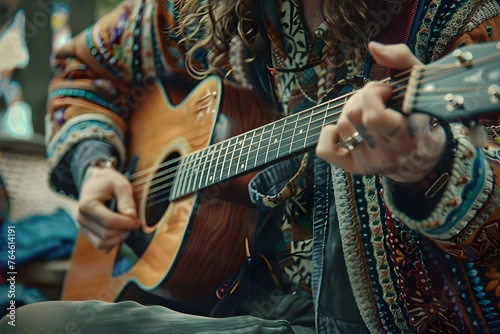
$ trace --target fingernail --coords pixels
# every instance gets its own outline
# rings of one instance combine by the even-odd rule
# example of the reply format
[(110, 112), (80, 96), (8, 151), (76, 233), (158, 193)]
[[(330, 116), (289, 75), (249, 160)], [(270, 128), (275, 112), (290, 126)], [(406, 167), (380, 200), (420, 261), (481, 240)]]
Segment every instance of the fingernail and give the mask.
[(128, 207), (124, 209), (124, 214), (131, 215), (135, 214), (135, 209), (132, 207)]

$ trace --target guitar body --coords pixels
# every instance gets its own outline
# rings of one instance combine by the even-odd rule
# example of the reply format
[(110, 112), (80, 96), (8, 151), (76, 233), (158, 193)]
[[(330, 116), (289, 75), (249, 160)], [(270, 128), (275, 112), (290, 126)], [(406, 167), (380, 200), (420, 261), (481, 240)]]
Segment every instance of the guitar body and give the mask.
[(73, 254), (71, 267), (67, 275), (63, 296), (64, 300), (78, 300), (95, 299), (107, 301), (117, 301), (123, 288), (130, 283), (138, 285), (141, 290), (150, 292), (180, 304), (210, 307), (217, 301), (216, 292), (221, 283), (245, 262), (245, 241), (251, 222), (253, 209), (249, 206), (220, 199), (229, 197), (235, 189), (246, 191), (246, 183), (233, 179), (170, 202), (167, 195), (156, 190), (168, 190), (169, 181), (165, 181), (165, 172), (169, 173), (172, 168), (154, 169), (160, 164), (171, 161), (175, 163), (179, 157), (203, 148), (214, 142), (239, 134), (269, 122), (274, 116), (269, 105), (262, 102), (255, 94), (223, 83), (217, 77), (209, 77), (196, 86), (188, 95), (170, 88), (167, 93), (158, 84), (149, 90), (147, 98), (131, 116), (130, 136), (128, 143), (129, 160), (135, 164), (133, 173), (151, 171), (138, 178), (131, 179), (140, 217), (146, 224), (141, 231), (133, 232), (131, 238), (122, 245), (105, 254), (95, 250), (82, 233), (78, 237)]
[[(78, 238), (73, 256), (73, 264), (68, 274), (63, 298), (69, 300), (97, 299), (110, 301), (119, 299), (120, 292), (134, 283), (142, 291), (147, 291), (184, 305), (204, 305), (207, 311), (216, 301), (216, 290), (223, 281), (245, 262), (245, 242), (252, 225), (252, 210), (238, 194), (246, 194), (246, 182), (238, 182), (234, 177), (311, 149), (316, 145), (323, 126), (337, 121), (348, 94), (320, 104), (290, 116), (273, 121), (272, 108), (266, 104), (254, 93), (223, 84), (219, 79), (212, 77), (203, 81), (186, 96), (183, 89), (165, 91), (159, 86), (150, 87), (147, 98), (132, 115), (129, 143), (130, 162), (133, 167), (132, 172), (147, 171), (140, 179), (132, 179), (140, 216), (146, 223), (145, 227), (133, 233), (123, 244), (105, 255), (95, 250), (82, 234)], [(442, 121), (474, 124), (479, 119), (498, 117), (500, 102), (500, 43), (492, 42), (462, 48), (429, 65), (416, 66), (410, 71), (400, 73), (387, 81), (398, 94), (394, 94), (387, 104), (407, 115), (416, 112), (425, 113)], [(181, 164), (180, 170), (194, 170), (191, 177), (183, 175), (177, 183), (175, 176), (176, 164)], [(179, 196), (169, 203), (171, 192)], [(199, 186), (206, 180), (208, 188)], [(222, 155), (231, 158), (227, 162), (223, 160)]]

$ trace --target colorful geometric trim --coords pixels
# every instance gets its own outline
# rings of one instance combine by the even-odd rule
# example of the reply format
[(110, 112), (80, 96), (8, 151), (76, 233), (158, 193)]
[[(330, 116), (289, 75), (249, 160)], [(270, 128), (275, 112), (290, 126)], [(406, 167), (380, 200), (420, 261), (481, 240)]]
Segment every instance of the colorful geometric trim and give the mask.
[(116, 114), (120, 114), (120, 110), (116, 106), (92, 92), (87, 90), (79, 89), (72, 89), (68, 88), (66, 89), (58, 89), (54, 91), (49, 94), (48, 98), (51, 99), (59, 97), (63, 97), (80, 98), (95, 103), (116, 113)]
[[(110, 66), (109, 60), (111, 56), (103, 46), (101, 46), (101, 50), (98, 50), (94, 45), (92, 38), (92, 33), (95, 29), (96, 38), (100, 39), (98, 32), (97, 26), (91, 26), (86, 29), (85, 33), (86, 41), (87, 46), (90, 52), (94, 57), (94, 59), (115, 77), (118, 79), (123, 79), (123, 74), (119, 71), (115, 69), (111, 64)], [(102, 56), (100, 52), (102, 52)]]
[(65, 123), (61, 129), (52, 139), (47, 148), (47, 163), (50, 171), (52, 171), (73, 146), (86, 139), (106, 140), (115, 148), (119, 155), (119, 160), (124, 162), (125, 156), (125, 148), (123, 142), (124, 138), (122, 133), (113, 121), (109, 118), (103, 115), (93, 114), (87, 114), (74, 117)]

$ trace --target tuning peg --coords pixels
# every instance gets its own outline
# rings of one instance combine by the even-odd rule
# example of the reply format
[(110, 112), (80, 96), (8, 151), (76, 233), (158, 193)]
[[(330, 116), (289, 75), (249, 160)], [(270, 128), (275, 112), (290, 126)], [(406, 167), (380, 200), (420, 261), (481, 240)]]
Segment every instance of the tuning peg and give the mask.
[(500, 88), (498, 85), (494, 84), (493, 84), (488, 87), (487, 92), (490, 97), (490, 101), (493, 103), (498, 103), (500, 100)]
[(453, 56), (457, 58), (462, 65), (467, 65), (465, 66), (471, 65), (473, 57), (473, 55), (470, 51), (464, 52), (460, 49), (456, 49), (452, 54)]
[(445, 95), (444, 100), (448, 102), (446, 108), (447, 106), (447, 110), (451, 112), (462, 108), (464, 104), (464, 99), (462, 95), (454, 94), (449, 93)]

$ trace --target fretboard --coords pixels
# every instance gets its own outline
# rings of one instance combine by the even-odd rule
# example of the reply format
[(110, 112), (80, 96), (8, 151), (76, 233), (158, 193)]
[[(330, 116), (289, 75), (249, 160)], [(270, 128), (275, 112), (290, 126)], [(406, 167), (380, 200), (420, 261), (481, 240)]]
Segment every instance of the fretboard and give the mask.
[(225, 180), (230, 179), (281, 160), (304, 152), (314, 147), (318, 141), (321, 130), (325, 124), (336, 122), (345, 98), (341, 98), (319, 105), (234, 137), (211, 145), (204, 149), (183, 156), (179, 164), (173, 185), (170, 199), (174, 200)]

